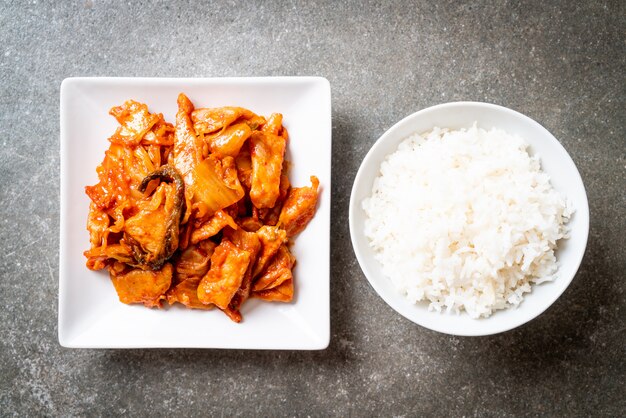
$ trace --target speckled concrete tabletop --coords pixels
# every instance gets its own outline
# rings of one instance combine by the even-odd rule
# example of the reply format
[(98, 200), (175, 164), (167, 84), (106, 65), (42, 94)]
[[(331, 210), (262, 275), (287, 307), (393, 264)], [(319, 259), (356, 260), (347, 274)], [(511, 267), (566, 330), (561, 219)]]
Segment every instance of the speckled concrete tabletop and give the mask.
[[(0, 416), (174, 415), (311, 416), (623, 416), (626, 412), (626, 128), (626, 3), (622, 1), (512, 1), (322, 2), (218, 2), (210, 4), (87, 1), (3, 2), (0, 6), (0, 179), (0, 246), (3, 257), (0, 263)], [(331, 299), (331, 343), (327, 350), (316, 352), (285, 352), (190, 350), (76, 350), (60, 348), (57, 338), (59, 215), (59, 85), (68, 76), (128, 76), (209, 77), (213, 76), (317, 75), (326, 77), (332, 86), (333, 148)], [(591, 212), (591, 229), (586, 256), (572, 285), (550, 310), (527, 325), (497, 336), (478, 338), (452, 337), (429, 331), (401, 318), (378, 297), (359, 270), (350, 242), (347, 221), (349, 194), (358, 165), (374, 141), (397, 120), (427, 106), (454, 100), (487, 101), (511, 107), (539, 121), (561, 141), (579, 168), (587, 189)]]

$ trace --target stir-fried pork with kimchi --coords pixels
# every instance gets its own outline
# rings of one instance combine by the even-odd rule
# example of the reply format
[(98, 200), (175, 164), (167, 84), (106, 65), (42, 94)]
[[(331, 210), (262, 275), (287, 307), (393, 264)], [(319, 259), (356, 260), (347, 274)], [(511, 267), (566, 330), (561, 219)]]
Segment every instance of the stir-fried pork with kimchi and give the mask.
[(175, 125), (166, 122), (161, 114), (150, 113), (147, 105), (130, 100), (109, 110), (120, 126), (109, 139), (110, 146), (97, 170), (99, 183), (85, 188), (91, 201), (87, 225), (91, 247), (85, 253), (88, 268), (94, 270), (107, 269), (121, 302), (128, 304), (140, 303), (148, 307), (161, 307), (165, 302), (195, 309), (218, 308), (234, 321), (241, 321), (240, 307), (249, 298), (254, 297), (267, 301), (290, 302), (294, 295), (294, 277), (292, 271), (296, 261), (289, 249), (290, 240), (304, 229), (314, 216), (318, 195), (319, 180), (311, 175), (311, 186), (295, 188), (291, 186), (287, 174), (288, 162), (283, 159), (289, 139), (281, 114), (275, 113), (266, 118), (241, 107), (196, 108), (182, 92), (179, 96)]

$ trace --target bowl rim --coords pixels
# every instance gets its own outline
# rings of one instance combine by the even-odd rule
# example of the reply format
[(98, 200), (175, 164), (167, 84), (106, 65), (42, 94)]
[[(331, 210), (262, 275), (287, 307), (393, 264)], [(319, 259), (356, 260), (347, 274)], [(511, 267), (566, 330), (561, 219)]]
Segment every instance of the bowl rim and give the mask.
[[(569, 286), (578, 272), (586, 251), (589, 233), (589, 209), (587, 193), (579, 171), (568, 152), (554, 135), (539, 123), (533, 119), (517, 111), (503, 106), (485, 102), (467, 101), (457, 101), (444, 103), (424, 108), (406, 116), (386, 130), (373, 144), (362, 161), (353, 182), (349, 204), (349, 227), (352, 246), (359, 265), (365, 277), (378, 296), (382, 298), (388, 306), (405, 318), (414, 323), (430, 330), (450, 335), (465, 336), (484, 336), (502, 333), (526, 324), (540, 315), (553, 305)], [(566, 164), (570, 166), (575, 174), (575, 181), (582, 185), (581, 190), (584, 203), (583, 207), (576, 207), (576, 216), (580, 218), (580, 228), (584, 238), (584, 244), (580, 253), (576, 255), (575, 267), (570, 277), (561, 278), (567, 281), (561, 290), (553, 292), (547, 304), (541, 309), (524, 318), (524, 320), (510, 323), (491, 330), (479, 331), (472, 329), (468, 329), (458, 332), (452, 332), (427, 320), (417, 320), (408, 316), (392, 301), (387, 297), (379, 284), (371, 277), (375, 274), (369, 270), (365, 261), (366, 257), (359, 249), (357, 241), (357, 226), (354, 214), (360, 207), (360, 202), (356, 201), (356, 191), (363, 179), (366, 168), (377, 155), (377, 151), (407, 123), (426, 114), (448, 108), (463, 107), (467, 106), (504, 112), (522, 120), (540, 130), (557, 145), (567, 158)]]

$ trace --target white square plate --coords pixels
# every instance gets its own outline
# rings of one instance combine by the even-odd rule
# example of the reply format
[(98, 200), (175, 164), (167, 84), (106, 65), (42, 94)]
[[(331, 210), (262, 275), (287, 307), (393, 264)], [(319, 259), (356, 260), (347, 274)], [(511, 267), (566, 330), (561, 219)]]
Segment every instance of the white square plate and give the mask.
[[(326, 79), (318, 77), (269, 77), (264, 78), (165, 79), (157, 78), (71, 78), (63, 81), (60, 94), (61, 150), (61, 201), (58, 335), (60, 344), (65, 347), (88, 348), (193, 347), (200, 348), (275, 349), (325, 349), (330, 340), (329, 271), (331, 166), (331, 112), (330, 85)], [(96, 169), (109, 145), (107, 138), (115, 131), (117, 123), (108, 113), (110, 108), (131, 99), (146, 103), (151, 112), (162, 113), (168, 122), (174, 123), (177, 108), (176, 97), (183, 91), (197, 107), (242, 106), (266, 117), (276, 111), (284, 115), (284, 124), (289, 131), (288, 158), (292, 163), (290, 179), (294, 187), (309, 185), (309, 175), (316, 175), (320, 181), (320, 196), (317, 213), (309, 225), (296, 239), (292, 250), (297, 259), (295, 270), (295, 297), (292, 303), (269, 303), (254, 299), (248, 300), (242, 307), (243, 322), (236, 324), (218, 310), (200, 311), (173, 306), (162, 309), (148, 309), (139, 305), (125, 305), (120, 302), (106, 271), (94, 272), (86, 268), (83, 253), (89, 246), (86, 224), (89, 202), (83, 187), (97, 183)]]

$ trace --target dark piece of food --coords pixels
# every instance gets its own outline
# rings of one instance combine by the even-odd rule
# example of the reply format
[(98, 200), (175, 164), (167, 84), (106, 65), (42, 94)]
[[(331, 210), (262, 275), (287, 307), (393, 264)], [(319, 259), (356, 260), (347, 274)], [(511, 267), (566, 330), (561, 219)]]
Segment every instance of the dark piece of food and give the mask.
[[(153, 180), (159, 179), (167, 182), (174, 183), (174, 191), (166, 190), (166, 198), (161, 210), (161, 206), (155, 211), (141, 211), (133, 217), (127, 220), (125, 235), (126, 241), (130, 244), (133, 256), (137, 264), (157, 271), (163, 264), (167, 260), (171, 257), (178, 247), (178, 243), (180, 220), (184, 203), (184, 182), (174, 167), (165, 165), (146, 176), (140, 184), (138, 190), (144, 193), (149, 183)], [(149, 206), (154, 206), (151, 201)]]

